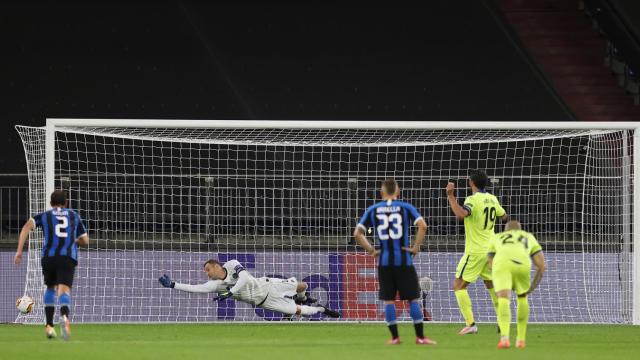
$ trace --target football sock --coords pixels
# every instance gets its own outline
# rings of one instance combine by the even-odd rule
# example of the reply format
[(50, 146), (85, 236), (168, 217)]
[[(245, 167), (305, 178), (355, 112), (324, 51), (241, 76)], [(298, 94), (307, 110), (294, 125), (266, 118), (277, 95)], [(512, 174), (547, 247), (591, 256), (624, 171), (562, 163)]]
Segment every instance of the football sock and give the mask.
[(493, 305), (497, 315), (498, 309), (498, 298), (497, 296), (494, 288), (490, 288), (492, 289), (487, 289), (489, 293), (492, 300)]
[(413, 321), (416, 335), (416, 337), (420, 338), (424, 338), (423, 323), (423, 313), (420, 304), (419, 299), (414, 301), (410, 302), (410, 314)]
[(511, 316), (510, 301), (508, 298), (500, 297), (498, 300), (498, 313), (497, 311), (498, 318), (498, 325), (499, 323), (501, 337), (505, 338), (509, 338)]
[(53, 326), (53, 318), (55, 310), (56, 294), (54, 288), (47, 288), (44, 294), (44, 306), (46, 318), (46, 325)]
[(385, 319), (392, 336), (393, 339), (398, 338), (398, 332), (396, 320), (396, 309), (395, 304), (385, 304)]
[(466, 322), (467, 326), (471, 326), (475, 325), (475, 323), (472, 309), (472, 305), (470, 297), (466, 289), (465, 289), (455, 291), (455, 295), (457, 300), (460, 311)]
[(59, 296), (60, 314), (64, 316), (68, 316), (69, 314), (69, 308), (71, 304), (71, 299), (70, 294), (66, 293), (64, 293)]
[(529, 315), (529, 305), (527, 297), (518, 297), (517, 300), (517, 340), (525, 341), (526, 336), (526, 332)]

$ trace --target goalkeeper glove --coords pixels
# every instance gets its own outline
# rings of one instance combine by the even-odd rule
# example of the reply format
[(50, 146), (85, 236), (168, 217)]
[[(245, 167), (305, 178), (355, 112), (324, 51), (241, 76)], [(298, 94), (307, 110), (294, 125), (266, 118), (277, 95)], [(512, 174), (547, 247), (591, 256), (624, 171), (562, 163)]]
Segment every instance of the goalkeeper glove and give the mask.
[(171, 280), (169, 276), (165, 274), (157, 280), (165, 287), (170, 288), (174, 288), (175, 284), (175, 282)]
[(214, 297), (214, 301), (221, 301), (226, 299), (234, 295), (233, 294), (231, 291), (227, 291), (220, 294), (215, 298)]

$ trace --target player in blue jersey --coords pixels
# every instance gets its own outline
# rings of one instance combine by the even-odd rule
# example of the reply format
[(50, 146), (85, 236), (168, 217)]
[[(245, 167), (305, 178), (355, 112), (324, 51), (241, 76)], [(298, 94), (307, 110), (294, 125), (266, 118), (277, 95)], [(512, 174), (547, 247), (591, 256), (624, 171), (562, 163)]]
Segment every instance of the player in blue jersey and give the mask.
[[(401, 190), (394, 178), (388, 178), (382, 182), (380, 193), (383, 200), (371, 206), (367, 209), (354, 230), (353, 235), (356, 241), (371, 255), (378, 256), (378, 266), (379, 298), (385, 302), (385, 318), (392, 336), (391, 340), (386, 343), (394, 346), (400, 343), (396, 321), (396, 311), (395, 304), (396, 296), (399, 292), (400, 299), (408, 301), (410, 306), (410, 314), (413, 320), (416, 336), (416, 344), (431, 345), (437, 343), (424, 336), (423, 327), (423, 313), (420, 300), (420, 288), (417, 274), (413, 262), (413, 258), (419, 251), (426, 234), (427, 224), (416, 208), (405, 202), (397, 200)], [(379, 249), (374, 248), (367, 239), (365, 235), (369, 229), (374, 229), (375, 236), (379, 243)], [(410, 228), (413, 224), (417, 227), (414, 246), (410, 245)]]
[(41, 254), (41, 263), (46, 289), (43, 302), (45, 307), (46, 323), (45, 331), (48, 338), (54, 338), (56, 334), (53, 321), (57, 296), (60, 307), (61, 330), (64, 340), (70, 340), (70, 329), (69, 314), (71, 301), (70, 291), (72, 286), (77, 259), (78, 245), (87, 246), (89, 239), (84, 226), (80, 217), (75, 211), (67, 208), (67, 198), (64, 191), (54, 191), (51, 195), (50, 205), (52, 209), (35, 215), (27, 221), (20, 232), (18, 245), (14, 260), (17, 266), (21, 261), (24, 244), (31, 230), (37, 227), (42, 227), (44, 238)]

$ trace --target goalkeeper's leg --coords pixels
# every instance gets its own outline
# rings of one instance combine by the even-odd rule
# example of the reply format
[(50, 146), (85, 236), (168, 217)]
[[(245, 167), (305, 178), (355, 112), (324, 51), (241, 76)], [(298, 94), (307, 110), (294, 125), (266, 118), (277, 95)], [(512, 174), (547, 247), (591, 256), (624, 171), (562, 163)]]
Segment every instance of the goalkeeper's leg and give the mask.
[(298, 282), (296, 289), (295, 302), (300, 305), (304, 304), (308, 305), (317, 302), (317, 299), (311, 297), (309, 293), (307, 292), (308, 286), (308, 284), (304, 282)]
[(294, 291), (298, 288), (289, 287), (290, 283), (273, 284), (265, 302), (260, 306), (264, 309), (277, 312), (288, 315), (293, 315), (312, 316), (316, 314), (321, 313), (331, 317), (339, 317), (342, 315), (323, 306), (317, 306), (299, 305), (295, 303), (294, 298), (295, 294)]
[(316, 306), (298, 305), (296, 314), (304, 316), (312, 316), (318, 313), (322, 313), (330, 317), (337, 318), (341, 316), (341, 314), (335, 311), (323, 306)]

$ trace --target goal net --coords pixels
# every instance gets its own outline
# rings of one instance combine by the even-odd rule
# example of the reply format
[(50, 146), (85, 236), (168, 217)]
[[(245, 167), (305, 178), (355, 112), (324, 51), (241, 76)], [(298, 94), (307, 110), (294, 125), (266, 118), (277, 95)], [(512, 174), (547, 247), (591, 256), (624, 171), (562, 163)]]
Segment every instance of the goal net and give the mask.
[[(492, 179), (489, 191), (499, 198), (508, 214), (539, 239), (545, 251), (547, 270), (541, 286), (530, 298), (532, 322), (572, 322), (631, 323), (633, 314), (633, 130), (463, 129), (368, 129), (365, 122), (360, 129), (234, 127), (234, 123), (181, 127), (181, 121), (158, 121), (156, 126), (136, 127), (135, 121), (119, 126), (94, 126), (90, 120), (55, 126), (48, 150), (45, 128), (18, 127), (25, 149), (29, 173), (32, 215), (48, 208), (48, 193), (52, 188), (68, 190), (71, 206), (83, 217), (91, 239), (89, 247), (80, 251), (73, 291), (73, 322), (193, 322), (281, 320), (283, 316), (232, 300), (213, 302), (214, 295), (190, 294), (162, 288), (157, 279), (166, 272), (177, 282), (200, 283), (208, 280), (202, 269), (206, 259), (239, 260), (254, 276), (291, 277), (307, 282), (314, 297), (343, 314), (343, 321), (383, 321), (383, 306), (377, 299), (376, 261), (354, 245), (351, 234), (362, 211), (379, 199), (379, 183), (385, 177), (395, 177), (401, 186), (401, 199), (412, 203), (422, 214), (430, 227), (423, 248), (414, 261), (425, 288), (422, 294), (428, 320), (448, 322), (462, 322), (452, 287), (456, 265), (464, 250), (464, 228), (449, 209), (444, 189), (449, 180), (456, 182), (459, 202), (471, 193), (466, 184), (469, 169), (484, 169)], [(25, 293), (37, 299), (34, 312), (18, 316), (17, 322), (40, 324), (43, 320), (42, 296), (44, 289), (39, 265), (42, 234), (34, 230), (29, 239)], [(496, 322), (491, 300), (481, 281), (469, 287), (477, 321)], [(410, 320), (407, 309), (399, 304), (400, 319)], [(45, 160), (47, 153), (55, 156), (48, 166)]]

